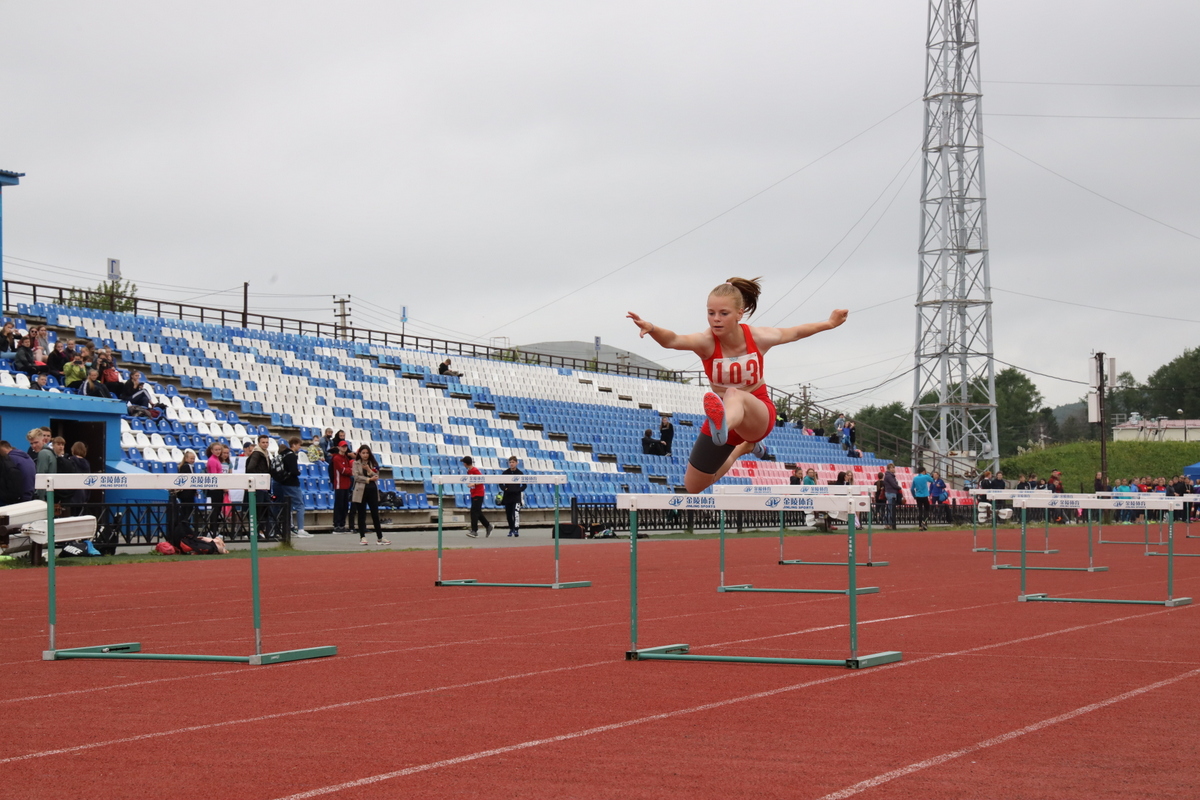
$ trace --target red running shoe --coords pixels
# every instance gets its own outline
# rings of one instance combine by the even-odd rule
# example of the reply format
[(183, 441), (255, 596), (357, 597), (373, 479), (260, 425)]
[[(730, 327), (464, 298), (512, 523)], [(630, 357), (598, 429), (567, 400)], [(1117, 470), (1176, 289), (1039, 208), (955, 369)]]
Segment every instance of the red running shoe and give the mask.
[(703, 402), (704, 412), (710, 423), (711, 437), (715, 445), (722, 446), (727, 443), (728, 431), (726, 415), (722, 398), (714, 392), (708, 392), (704, 395)]

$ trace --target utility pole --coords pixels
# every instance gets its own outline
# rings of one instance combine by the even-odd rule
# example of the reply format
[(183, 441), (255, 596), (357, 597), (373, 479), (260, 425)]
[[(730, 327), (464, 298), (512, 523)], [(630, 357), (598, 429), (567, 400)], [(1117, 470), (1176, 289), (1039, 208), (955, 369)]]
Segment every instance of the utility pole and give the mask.
[(1094, 354), (1090, 367), (1091, 385), (1088, 394), (1088, 406), (1089, 422), (1100, 423), (1100, 465), (1101, 479), (1106, 487), (1108, 483), (1106, 394), (1110, 385), (1115, 386), (1116, 365), (1115, 358), (1106, 360), (1104, 352), (1098, 352)]
[(335, 331), (335, 338), (347, 338), (347, 332), (351, 324), (349, 317), (351, 310), (347, 306), (350, 301), (349, 296), (343, 297), (334, 296), (334, 302), (338, 308), (335, 311), (335, 317), (338, 321)]
[(248, 328), (248, 282), (244, 282), (243, 287), (243, 302), (242, 319), (241, 324), (243, 328)]
[(942, 456), (956, 455), (947, 465), (985, 459), (998, 468), (999, 454), (985, 186), (977, 9), (975, 0), (928, 0), (926, 77), (924, 91), (923, 159), (916, 313), (917, 318), (912, 416), (912, 443), (915, 458), (927, 447)]

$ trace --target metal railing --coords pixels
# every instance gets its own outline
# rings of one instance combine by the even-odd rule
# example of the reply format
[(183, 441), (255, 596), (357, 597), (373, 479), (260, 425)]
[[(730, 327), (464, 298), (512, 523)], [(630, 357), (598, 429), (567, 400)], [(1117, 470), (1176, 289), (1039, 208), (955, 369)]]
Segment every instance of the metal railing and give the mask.
[[(250, 529), (247, 505), (235, 503), (218, 506), (215, 515), (208, 504), (199, 503), (188, 509), (186, 504), (174, 502), (142, 503), (134, 502), (87, 503), (77, 509), (78, 513), (93, 515), (97, 517), (97, 547), (118, 547), (153, 546), (166, 538), (169, 531), (181, 522), (187, 522), (192, 531), (200, 535), (221, 535), (226, 542), (249, 541)], [(257, 512), (260, 532), (266, 541), (290, 542), (290, 503), (258, 503)], [(116, 536), (115, 542), (111, 537), (114, 532)]]

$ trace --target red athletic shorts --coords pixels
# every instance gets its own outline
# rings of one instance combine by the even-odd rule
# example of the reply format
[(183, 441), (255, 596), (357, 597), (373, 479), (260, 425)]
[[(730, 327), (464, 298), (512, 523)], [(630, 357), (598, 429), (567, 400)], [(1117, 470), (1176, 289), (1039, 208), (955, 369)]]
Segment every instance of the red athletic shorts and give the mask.
[[(772, 432), (776, 422), (776, 409), (769, 395), (765, 384), (752, 392), (752, 395), (762, 401), (766, 406), (769, 420), (767, 429), (762, 436), (754, 441), (762, 441)], [(728, 435), (727, 444), (735, 446), (746, 442), (736, 431), (730, 430)], [(706, 418), (700, 432), (711, 437), (710, 422)]]

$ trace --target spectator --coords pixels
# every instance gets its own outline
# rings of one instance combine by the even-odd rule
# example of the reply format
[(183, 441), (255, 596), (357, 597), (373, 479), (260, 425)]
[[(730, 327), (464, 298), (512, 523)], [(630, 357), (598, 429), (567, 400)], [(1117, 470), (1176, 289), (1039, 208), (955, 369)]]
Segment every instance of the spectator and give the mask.
[(337, 443), (339, 440), (334, 437), (332, 428), (326, 428), (320, 440), (320, 444), (325, 456), (323, 460), (328, 462), (336, 450)]
[(99, 374), (99, 379), (114, 396), (120, 396), (123, 384), (116, 366), (116, 359), (108, 348), (102, 348), (97, 355), (94, 366)]
[[(64, 437), (55, 437), (50, 442), (50, 448), (54, 454), (56, 465), (56, 473), (61, 474), (73, 474), (78, 471), (77, 466), (66, 453), (66, 443)], [(58, 489), (55, 493), (55, 502), (69, 509), (74, 507), (79, 500), (80, 492), (73, 489)], [(90, 471), (85, 468), (85, 472)]]
[(17, 348), (12, 362), (12, 366), (14, 370), (30, 375), (35, 374), (43, 369), (45, 365), (37, 362), (30, 344), (30, 339), (27, 335), (19, 339)]
[[(503, 491), (501, 502), (505, 509), (506, 521), (509, 529), (508, 537), (519, 537), (520, 512), (525, 484), (504, 484), (500, 486)], [(509, 475), (520, 475), (524, 474), (518, 467), (518, 458), (514, 455), (508, 458), (508, 467), (502, 474)]]
[(939, 472), (935, 471), (931, 474), (932, 481), (930, 491), (931, 502), (942, 510), (941, 518), (943, 522), (950, 523), (950, 508), (947, 504), (949, 500), (949, 496), (947, 484), (941, 477)]
[[(1127, 498), (1132, 493), (1136, 491), (1128, 479), (1118, 479), (1113, 490), (1123, 498)], [(1117, 511), (1117, 522), (1120, 524), (1131, 524), (1134, 517), (1134, 512), (1130, 509), (1122, 509)]]
[(643, 437), (641, 443), (643, 454), (648, 455), (663, 455), (662, 443), (657, 440), (653, 437), (652, 429), (646, 429)]
[(911, 482), (911, 491), (918, 509), (918, 522), (919, 530), (926, 531), (927, 527), (926, 519), (930, 505), (931, 488), (933, 481), (923, 466), (918, 466), (916, 475)]
[[(270, 457), (268, 451), (270, 437), (266, 435), (260, 435), (257, 439), (257, 446), (248, 454), (244, 472), (249, 475), (262, 474), (271, 475)], [(258, 530), (256, 533), (260, 539), (265, 538), (262, 532), (268, 516), (268, 504), (270, 500), (270, 490), (256, 489), (255, 496), (257, 523)]]
[[(175, 509), (175, 525), (189, 525), (199, 500), (199, 491), (194, 489), (183, 489), (181, 490), (172, 490), (169, 494)], [(195, 464), (198, 458), (195, 450), (189, 448), (183, 451), (183, 457), (178, 466), (178, 473), (184, 475), (196, 473)]]
[[(71, 447), (69, 459), (74, 466), (74, 471), (80, 474), (87, 474), (92, 472), (92, 467), (87, 458), (87, 445), (80, 441), (76, 441)], [(86, 514), (91, 492), (85, 489), (76, 491), (76, 506), (75, 515), (81, 515)]]
[(793, 469), (790, 477), (789, 478), (789, 485), (801, 485), (803, 482), (803, 473), (802, 468), (797, 464)]
[(44, 362), (51, 349), (49, 338), (48, 330), (46, 326), (34, 326), (29, 329), (28, 334), (31, 340), (31, 345), (35, 353), (41, 356), (39, 360)]
[(1032, 487), (1026, 475), (1022, 473), (1018, 475), (1018, 481), (1014, 489), (1022, 491), (1031, 490)]
[(61, 339), (56, 341), (46, 358), (47, 372), (60, 380), (63, 378), (65, 365), (70, 362), (72, 357), (70, 352), (66, 348), (66, 341)]
[(663, 415), (661, 419), (659, 437), (663, 450), (663, 455), (671, 455), (672, 451), (673, 439), (675, 431), (673, 424), (668, 416)]
[(438, 366), (438, 371), (439, 375), (454, 377), (461, 377), (462, 373), (455, 371), (451, 369), (451, 359), (448, 358)]
[(119, 396), (131, 406), (131, 414), (134, 406), (147, 411), (155, 404), (153, 395), (149, 387), (144, 383), (142, 373), (138, 371), (132, 371), (129, 380), (123, 385)]
[(339, 440), (336, 447), (337, 451), (332, 457), (330, 466), (334, 492), (334, 533), (344, 533), (348, 531), (347, 519), (353, 487), (353, 464), (354, 460), (349, 451), (349, 443), (343, 440)]
[(896, 506), (902, 497), (902, 490), (896, 477), (894, 464), (888, 464), (882, 478), (886, 507), (886, 514), (885, 521), (887, 529), (897, 530), (896, 519)]
[(317, 464), (325, 462), (326, 458), (325, 452), (321, 444), (321, 440), (319, 435), (314, 435), (310, 445), (305, 451), (310, 464)]
[(803, 483), (803, 485), (816, 485), (818, 481), (817, 473), (814, 468), (810, 468), (806, 471)]
[(1094, 493), (1107, 492), (1109, 488), (1104, 481), (1102, 472), (1097, 472), (1094, 481)]
[[(308, 533), (305, 529), (305, 511), (303, 495), (299, 477), (298, 450), (303, 441), (298, 437), (294, 436), (287, 440), (280, 439), (278, 449), (279, 469), (273, 473), (273, 492), (277, 498), (285, 498), (289, 504), (288, 524), (292, 526), (294, 535), (301, 538), (312, 538), (313, 534)], [(296, 515), (294, 525), (291, 518), (292, 514)]]
[(37, 391), (50, 391), (52, 387), (49, 384), (49, 376), (45, 373), (40, 373), (32, 378), (29, 389)]
[[(486, 531), (485, 538), (490, 537), (493, 527), (483, 514), (482, 507), (485, 494), (485, 489), (483, 483), (471, 485), (470, 496), (470, 517), (471, 531), (466, 534), (473, 539), (478, 537), (478, 527), (482, 524)], [(470, 456), (466, 456), (461, 459), (461, 463), (466, 467), (468, 475), (482, 475), (479, 469), (473, 466), (473, 460)]]
[(88, 370), (87, 379), (83, 387), (83, 394), (87, 396), (108, 399), (113, 399), (113, 395), (107, 386), (99, 380), (99, 372), (95, 369)]
[(76, 353), (63, 369), (64, 386), (68, 389), (75, 389), (81, 386), (87, 379), (88, 375), (88, 371), (83, 362), (83, 355)]
[(839, 471), (832, 485), (841, 486), (846, 484), (846, 477), (847, 473), (844, 471)]
[[(220, 534), (222, 520), (227, 512), (224, 490), (209, 489), (206, 493), (210, 504), (208, 522), (208, 529), (211, 535), (216, 535)], [(227, 459), (223, 460), (222, 455), (225, 448), (221, 442), (217, 441), (210, 444), (207, 450), (206, 473), (212, 475), (220, 475), (226, 472), (225, 465), (229, 463)]]
[[(27, 434), (27, 439), (30, 443), (30, 451), (36, 467), (36, 474), (57, 474), (57, 460), (51, 447), (46, 446), (48, 442), (44, 430), (36, 427)], [(38, 490), (35, 497), (40, 500), (46, 500), (46, 490)]]
[[(374, 530), (379, 545), (388, 545), (392, 543), (383, 537), (379, 511), (379, 495), (377, 483), (379, 478), (379, 466), (369, 446), (364, 444), (357, 450), (352, 470), (354, 486), (351, 509), (351, 518), (357, 511), (357, 525), (361, 546), (367, 546), (366, 529), (366, 510), (370, 508)], [(472, 510), (476, 506), (472, 499)], [(488, 530), (490, 536), (491, 529), (490, 524)]]
[(11, 322), (5, 322), (0, 330), (0, 358), (11, 361), (15, 356), (18, 344), (18, 338), (14, 324)]
[(21, 473), (21, 490), (18, 502), (33, 500), (35, 496), (34, 488), (37, 469), (34, 460), (29, 457), (27, 453), (16, 449), (7, 441), (0, 441), (0, 454), (8, 457)]
[[(26, 471), (12, 456), (12, 447), (6, 442), (0, 442), (0, 506), (5, 506), (23, 501), (31, 498), (33, 491), (29, 491), (30, 497), (26, 497)], [(31, 489), (35, 471), (33, 464), (29, 462), (29, 483)]]

